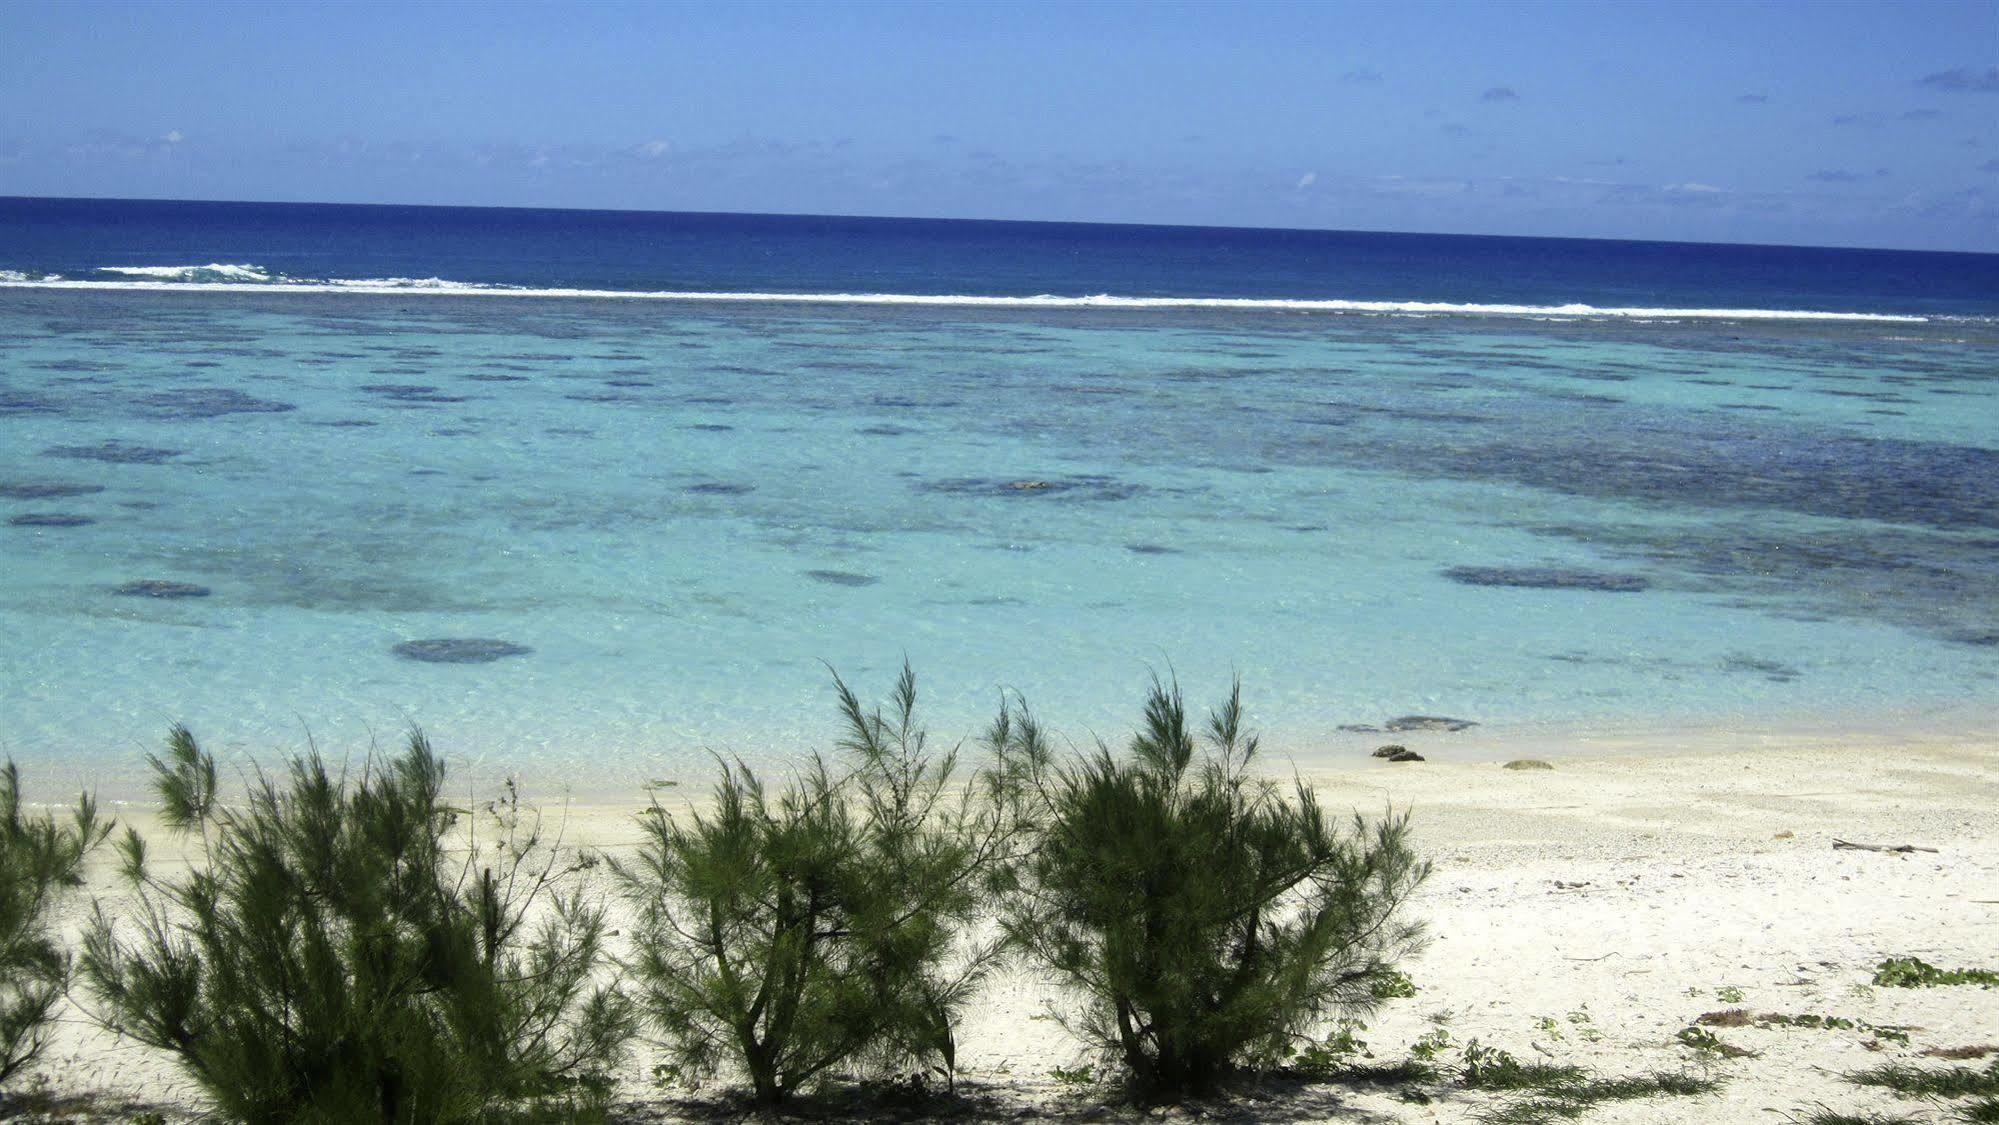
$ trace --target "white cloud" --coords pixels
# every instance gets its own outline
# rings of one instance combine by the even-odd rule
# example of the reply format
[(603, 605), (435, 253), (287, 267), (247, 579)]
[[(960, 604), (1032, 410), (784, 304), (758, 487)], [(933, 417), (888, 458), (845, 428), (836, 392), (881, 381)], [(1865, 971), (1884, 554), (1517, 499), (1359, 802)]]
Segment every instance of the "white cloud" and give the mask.
[(169, 144), (179, 144), (185, 139), (183, 133), (177, 129), (173, 129), (166, 133), (161, 139)]
[(1662, 190), (1669, 192), (1696, 194), (1709, 194), (1725, 192), (1726, 189), (1712, 185), (1696, 182), (1687, 182), (1678, 184), (1666, 185)]
[(637, 145), (631, 150), (633, 155), (645, 159), (658, 159), (668, 154), (671, 149), (670, 144), (663, 140), (655, 139)]
[(1311, 187), (1317, 182), (1318, 178), (1316, 171), (1308, 171), (1299, 177), (1295, 185), (1295, 190), (1303, 190)]

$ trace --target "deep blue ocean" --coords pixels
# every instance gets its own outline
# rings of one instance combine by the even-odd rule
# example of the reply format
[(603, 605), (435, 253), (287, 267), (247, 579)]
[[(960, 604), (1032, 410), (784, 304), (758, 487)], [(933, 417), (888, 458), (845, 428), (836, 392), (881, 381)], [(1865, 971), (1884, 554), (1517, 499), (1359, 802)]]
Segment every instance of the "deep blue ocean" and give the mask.
[[(1999, 316), (1999, 255), (1596, 240), (1058, 223), (560, 210), (0, 198), (0, 270), (100, 283), (134, 275), (104, 271), (134, 267), (249, 266), (268, 278), (293, 281), (396, 279), (529, 288), (764, 293), (1238, 298), (1682, 309), (1782, 310), (1929, 315)], [(241, 280), (224, 273), (185, 275), (194, 281)]]
[[(833, 726), (827, 664), (872, 694), (909, 658), (938, 738), (973, 734), (1006, 689), (1079, 744), (1126, 730), (1150, 674), (1177, 674), (1194, 702), (1213, 699), (1235, 673), (1278, 761), (1354, 764), (1385, 739), (1443, 758), (1968, 731), (1999, 728), (1999, 255), (1450, 236), (741, 215), (0, 199), (0, 752), (50, 784), (125, 785), (176, 719), (226, 754), (272, 759), (305, 743), (351, 753), (418, 723), (461, 759), (539, 769), (594, 790), (705, 772), (713, 749), (775, 763), (827, 744)], [(1458, 731), (1386, 729), (1409, 714), (1475, 722)]]

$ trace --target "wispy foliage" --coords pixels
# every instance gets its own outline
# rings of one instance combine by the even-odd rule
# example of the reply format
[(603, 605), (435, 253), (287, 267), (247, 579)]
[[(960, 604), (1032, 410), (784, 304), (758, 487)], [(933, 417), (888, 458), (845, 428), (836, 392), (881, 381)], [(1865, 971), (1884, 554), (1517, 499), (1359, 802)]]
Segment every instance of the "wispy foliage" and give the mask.
[(603, 958), (604, 915), (570, 887), (586, 860), (543, 838), (540, 816), (512, 789), (471, 816), (444, 801), (445, 768), (419, 732), (394, 759), (370, 759), (357, 779), (334, 775), (316, 753), (294, 760), (284, 781), (259, 773), (239, 807), (219, 801), (214, 761), (183, 726), (173, 728), (166, 757), (152, 759), (164, 822), (195, 850), (189, 874), (171, 881), (150, 874), (144, 841), (129, 829), (120, 846), (136, 903), (126, 924), (102, 908), (85, 939), (82, 967), (111, 1027), (173, 1055), (229, 1119), (264, 1122), (439, 1122), (472, 1120), (591, 1084), (615, 1057), (631, 1025), (629, 1003), (592, 979)]
[(747, 1078), (757, 1103), (777, 1104), (837, 1069), (881, 1073), (929, 1067), (950, 1079), (955, 1067), (954, 1024), (974, 985), (995, 960), (997, 944), (971, 941), (970, 925), (1004, 880), (1019, 833), (1006, 748), (964, 783), (958, 782), (956, 752), (933, 753), (917, 720), (915, 675), (905, 666), (886, 709), (865, 707), (841, 679), (833, 677), (844, 727), (835, 757), (817, 757), (774, 792), (741, 761), (723, 761), (709, 810), (675, 817), (656, 802), (643, 818), (645, 841), (635, 856), (614, 865), (639, 917), (632, 973), (643, 988), (644, 1007), (674, 1058), (669, 1072), (689, 1080), (728, 1070)]
[(1379, 1006), (1397, 960), (1420, 944), (1420, 928), (1396, 916), (1429, 869), (1410, 850), (1403, 816), (1342, 826), (1303, 783), (1285, 787), (1250, 775), (1259, 742), (1244, 727), (1239, 683), (1207, 723), (1205, 751), (1194, 736), (1178, 687), (1154, 682), (1129, 753), (1120, 759), (1100, 743), (1094, 756), (1067, 766), (1053, 767), (1024, 706), (1000, 724), (1011, 727), (1014, 760), (1038, 765), (1027, 788), (1040, 831), (1006, 921), (1008, 933), (1085, 1001), (1072, 1027), (1122, 1065), (1137, 1095), (1152, 1100), (1199, 1094), (1234, 1072), (1274, 1067), (1314, 1027), (1335, 1019), (1355, 1020)]
[(32, 1064), (47, 1047), (46, 1024), (69, 979), (70, 957), (51, 932), (52, 915), (61, 897), (80, 884), (83, 859), (109, 834), (111, 823), (99, 819), (91, 797), (81, 797), (66, 824), (47, 814), (31, 816), (23, 813), (17, 768), (10, 759), (0, 770), (0, 1085)]

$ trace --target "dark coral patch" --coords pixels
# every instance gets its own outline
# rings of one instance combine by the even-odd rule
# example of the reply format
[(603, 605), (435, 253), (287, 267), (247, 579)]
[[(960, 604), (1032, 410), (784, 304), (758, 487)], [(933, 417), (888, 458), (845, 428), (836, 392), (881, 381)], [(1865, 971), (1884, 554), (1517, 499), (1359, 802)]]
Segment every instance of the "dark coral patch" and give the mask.
[(94, 494), (104, 492), (104, 485), (62, 482), (0, 482), (0, 499), (28, 500), (62, 498)]
[(804, 571), (806, 576), (816, 581), (826, 584), (853, 587), (869, 586), (877, 583), (881, 580), (875, 576), (860, 573), (832, 570), (815, 570)]
[(732, 482), (704, 482), (689, 486), (685, 491), (692, 494), (707, 495), (745, 495), (756, 491), (756, 486), (752, 484)]
[(1478, 586), (1581, 590), (1607, 592), (1639, 592), (1649, 588), (1650, 581), (1640, 576), (1555, 567), (1521, 567), (1457, 566), (1443, 570), (1444, 576), (1462, 584)]
[(11, 517), (7, 522), (12, 526), (58, 528), (84, 526), (96, 522), (92, 517), (70, 513), (24, 513)]
[(1433, 731), (1457, 732), (1479, 725), (1474, 721), (1439, 716), (1407, 715), (1391, 719), (1383, 726), (1386, 731), (1396, 733)]
[(433, 638), (404, 642), (393, 646), (391, 651), (397, 656), (420, 662), (454, 664), (468, 664), (489, 663), (508, 657), (528, 655), (533, 651), (530, 647), (503, 640), (488, 638)]
[(155, 417), (178, 420), (203, 420), (239, 413), (282, 413), (297, 409), (293, 404), (263, 399), (229, 388), (200, 387), (159, 392), (143, 396), (136, 401), (146, 412)]
[(163, 464), (180, 455), (180, 450), (138, 445), (112, 440), (93, 446), (53, 446), (42, 451), (42, 456), (80, 460), (88, 460), (116, 464)]
[(164, 599), (205, 598), (213, 592), (207, 587), (191, 583), (153, 579), (131, 581), (115, 588), (113, 592), (120, 596), (143, 597)]

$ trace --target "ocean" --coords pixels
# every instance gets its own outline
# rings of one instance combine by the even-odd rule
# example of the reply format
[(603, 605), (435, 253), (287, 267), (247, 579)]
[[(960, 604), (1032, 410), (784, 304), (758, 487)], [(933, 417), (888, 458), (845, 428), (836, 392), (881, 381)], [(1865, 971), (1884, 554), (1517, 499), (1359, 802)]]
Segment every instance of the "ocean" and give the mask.
[[(36, 780), (130, 788), (175, 720), (238, 764), (276, 761), (309, 743), (354, 759), (418, 724), (458, 760), (556, 777), (588, 792), (705, 775), (716, 752), (776, 768), (833, 740), (832, 668), (870, 697), (909, 660), (936, 740), (971, 738), (1010, 691), (1078, 746), (1123, 739), (1151, 676), (1176, 676), (1195, 705), (1217, 700), (1235, 675), (1276, 763), (1355, 762), (1386, 739), (1444, 758), (1609, 745), (1753, 744), (1774, 732), (1992, 732), (1999, 715), (1999, 255), (1361, 233), (668, 213), (0, 199), (0, 751)], [(1456, 732), (1388, 730), (1409, 714), (1474, 722)]]

